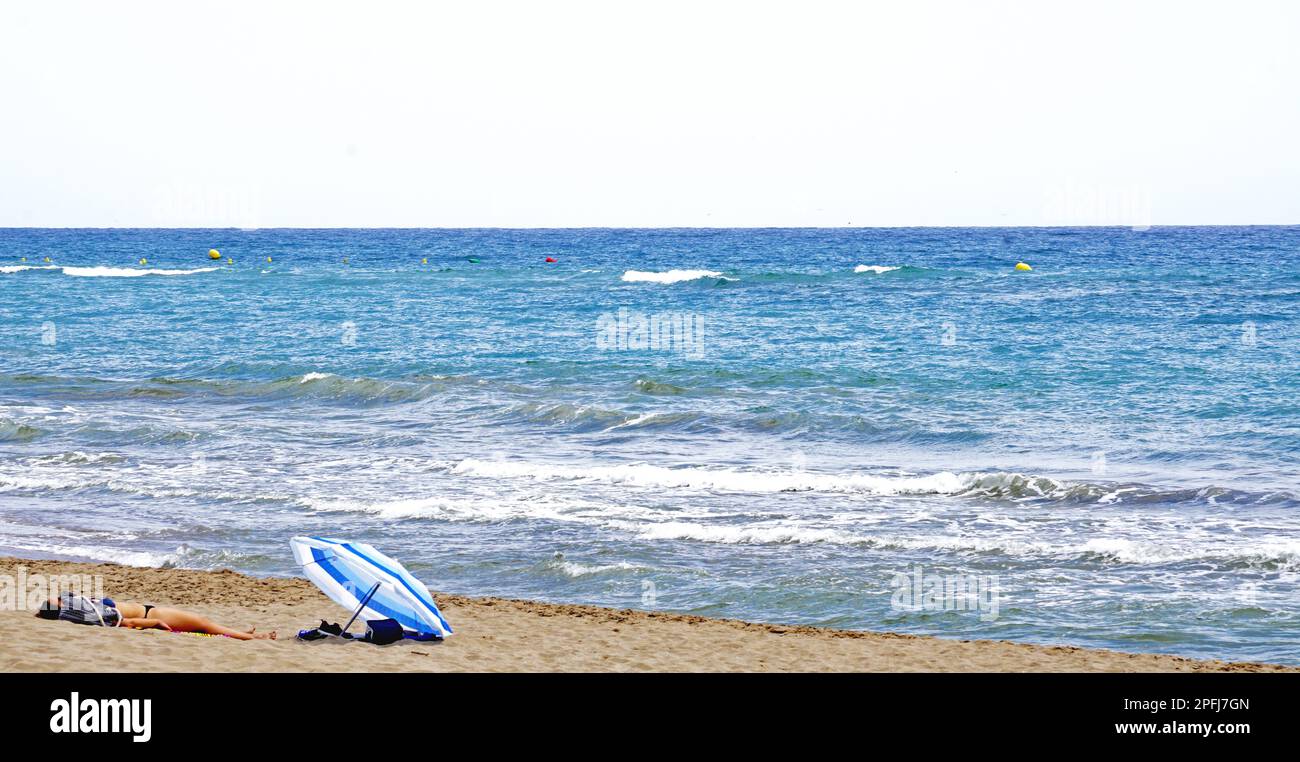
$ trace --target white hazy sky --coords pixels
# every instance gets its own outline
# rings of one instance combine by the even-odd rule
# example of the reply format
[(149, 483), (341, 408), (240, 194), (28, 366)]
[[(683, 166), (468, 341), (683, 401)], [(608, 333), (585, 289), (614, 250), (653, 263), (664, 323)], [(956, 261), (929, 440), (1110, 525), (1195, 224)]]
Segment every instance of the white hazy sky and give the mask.
[(0, 226), (795, 226), (1300, 223), (1300, 4), (1293, 2), (1169, 3), (1113, 2), (664, 2), (247, 3), (61, 2), (4, 4), (0, 13)]

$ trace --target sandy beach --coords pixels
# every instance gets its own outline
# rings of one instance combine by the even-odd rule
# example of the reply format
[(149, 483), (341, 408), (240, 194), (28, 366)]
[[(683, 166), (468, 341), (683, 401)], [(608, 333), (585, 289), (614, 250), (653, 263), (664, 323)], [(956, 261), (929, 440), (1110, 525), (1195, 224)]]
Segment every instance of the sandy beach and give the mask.
[(41, 620), (24, 610), (0, 611), (0, 671), (35, 671), (320, 672), (505, 671), (717, 671), (740, 672), (829, 671), (880, 671), (1115, 672), (1294, 671), (1277, 665), (1197, 660), (1172, 656), (1124, 653), (1069, 647), (1046, 647), (990, 641), (970, 641), (745, 622), (680, 615), (434, 593), (456, 634), (442, 643), (404, 642), (385, 647), (334, 642), (302, 643), (293, 634), (322, 620), (342, 622), (346, 614), (305, 579), (249, 577), (229, 570), (214, 572), (0, 558), (0, 574), (16, 579), (24, 568), (27, 575), (102, 575), (106, 593), (113, 597), (192, 609), (228, 626), (279, 631), (278, 641), (245, 641), (154, 631), (114, 630)]

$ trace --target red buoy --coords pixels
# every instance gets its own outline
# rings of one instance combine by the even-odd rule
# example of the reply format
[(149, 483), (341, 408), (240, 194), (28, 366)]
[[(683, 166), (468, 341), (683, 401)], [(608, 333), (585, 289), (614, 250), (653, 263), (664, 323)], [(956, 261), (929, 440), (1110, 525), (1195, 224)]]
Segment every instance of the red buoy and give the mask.
[(548, 263), (555, 263), (557, 260), (553, 257), (548, 256), (544, 260)]

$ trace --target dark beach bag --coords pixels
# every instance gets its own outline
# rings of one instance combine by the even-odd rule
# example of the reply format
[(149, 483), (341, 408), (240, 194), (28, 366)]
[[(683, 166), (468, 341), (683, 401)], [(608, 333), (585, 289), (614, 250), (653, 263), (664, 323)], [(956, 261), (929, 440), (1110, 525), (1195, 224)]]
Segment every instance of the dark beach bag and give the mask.
[(298, 639), (309, 642), (324, 639), (331, 636), (345, 640), (365, 642), (378, 645), (385, 645), (402, 640), (405, 635), (403, 628), (396, 620), (390, 619), (368, 621), (365, 635), (358, 636), (343, 631), (338, 624), (322, 621), (318, 628), (300, 631), (297, 636)]
[(363, 640), (378, 645), (385, 645), (402, 640), (405, 634), (401, 625), (394, 619), (367, 620), (367, 629)]

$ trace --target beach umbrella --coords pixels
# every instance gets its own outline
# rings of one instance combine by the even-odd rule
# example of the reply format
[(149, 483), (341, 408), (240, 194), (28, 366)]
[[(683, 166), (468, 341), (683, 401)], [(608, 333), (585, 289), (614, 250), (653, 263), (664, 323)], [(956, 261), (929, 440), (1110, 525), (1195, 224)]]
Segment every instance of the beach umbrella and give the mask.
[(452, 630), (443, 617), (427, 587), (413, 576), (397, 561), (379, 552), (370, 545), (317, 537), (298, 537), (291, 538), (290, 543), (296, 560), (310, 579), (333, 601), (354, 612), (349, 624), (361, 614), (366, 620), (392, 618), (406, 630), (443, 637), (452, 634)]

